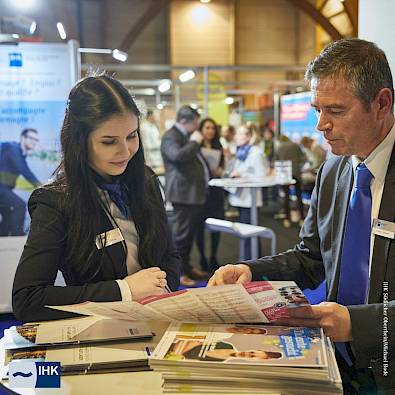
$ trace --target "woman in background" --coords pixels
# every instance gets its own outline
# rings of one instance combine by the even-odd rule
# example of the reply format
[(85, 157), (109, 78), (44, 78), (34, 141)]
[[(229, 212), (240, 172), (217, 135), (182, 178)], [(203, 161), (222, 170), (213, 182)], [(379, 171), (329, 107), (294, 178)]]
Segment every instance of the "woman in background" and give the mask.
[[(253, 137), (252, 130), (245, 125), (241, 125), (237, 130), (236, 135), (237, 148), (236, 155), (236, 161), (230, 177), (234, 178), (238, 177), (251, 178), (265, 177), (269, 170), (269, 164), (261, 148), (253, 144), (252, 137)], [(249, 188), (240, 187), (230, 190), (229, 199), (229, 203), (233, 206), (238, 208), (240, 216), (240, 222), (245, 223), (251, 223), (251, 212), (252, 200)], [(251, 258), (251, 238), (246, 243), (245, 255), (247, 260)], [(257, 207), (262, 207), (262, 190), (257, 188)]]
[[(156, 176), (144, 163), (144, 156), (139, 133), (139, 110), (129, 93), (117, 80), (105, 75), (84, 78), (71, 90), (61, 133), (62, 160), (56, 172), (54, 181), (34, 191), (30, 197), (28, 205), (31, 218), (31, 228), (15, 276), (13, 290), (13, 307), (16, 317), (23, 321), (34, 321), (70, 317), (70, 314), (48, 309), (46, 305), (74, 304), (89, 301), (101, 302), (139, 299), (146, 296), (162, 294), (169, 289), (176, 290), (179, 284), (180, 260), (172, 242), (165, 211)], [(54, 285), (58, 270), (62, 272), (67, 286), (61, 287)]]
[[(210, 233), (211, 241), (210, 258), (208, 262), (205, 253), (205, 239), (204, 235), (205, 221), (208, 218), (224, 219), (224, 192), (223, 188), (209, 186), (208, 195), (203, 211), (203, 217), (196, 234), (196, 241), (200, 257), (200, 264), (203, 270), (208, 272), (212, 272), (219, 268), (217, 254), (220, 238), (220, 232), (214, 232)], [(207, 118), (201, 121), (199, 129), (203, 136), (202, 147), (201, 152), (209, 167), (212, 178), (218, 178), (222, 176), (224, 164), (224, 156), (222, 146), (220, 142), (219, 128), (213, 119)]]

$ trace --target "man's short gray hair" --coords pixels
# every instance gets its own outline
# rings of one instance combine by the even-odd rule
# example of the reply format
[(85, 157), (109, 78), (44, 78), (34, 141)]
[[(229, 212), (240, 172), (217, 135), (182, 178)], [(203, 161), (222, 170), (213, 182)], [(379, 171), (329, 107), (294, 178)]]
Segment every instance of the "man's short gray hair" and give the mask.
[(307, 65), (305, 76), (305, 81), (310, 85), (313, 78), (327, 78), (331, 79), (342, 78), (352, 86), (354, 95), (360, 99), (367, 110), (381, 89), (388, 88), (392, 91), (392, 99), (394, 103), (394, 94), (393, 81), (390, 67), (385, 54), (377, 45), (372, 42), (354, 38), (349, 39), (344, 39), (333, 42), (323, 49), (321, 53)]
[(189, 123), (193, 122), (195, 119), (200, 117), (200, 116), (197, 110), (189, 106), (183, 106), (178, 110), (176, 120), (178, 122), (185, 121)]

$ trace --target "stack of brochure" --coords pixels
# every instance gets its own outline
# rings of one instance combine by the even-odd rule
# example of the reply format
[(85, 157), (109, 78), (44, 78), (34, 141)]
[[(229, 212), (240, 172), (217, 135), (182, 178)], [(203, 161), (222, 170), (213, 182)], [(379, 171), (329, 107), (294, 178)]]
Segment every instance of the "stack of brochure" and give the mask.
[(216, 325), (173, 323), (165, 333), (150, 359), (150, 365), (155, 371), (162, 372), (163, 382), (163, 391), (167, 393), (193, 392), (204, 393), (256, 393), (267, 394), (280, 393), (284, 395), (343, 394), (341, 380), (334, 355), (334, 351), (330, 342), (319, 328), (305, 328), (262, 325)]
[(168, 325), (164, 323), (150, 323), (133, 321), (107, 319), (100, 317), (84, 317), (80, 318), (29, 324), (15, 327), (5, 330), (2, 342), (5, 353), (3, 364), (4, 368), (2, 377), (7, 377), (8, 367), (10, 362), (21, 360), (31, 360), (35, 362), (61, 362), (62, 374), (78, 374), (149, 370), (148, 358), (157, 344)]

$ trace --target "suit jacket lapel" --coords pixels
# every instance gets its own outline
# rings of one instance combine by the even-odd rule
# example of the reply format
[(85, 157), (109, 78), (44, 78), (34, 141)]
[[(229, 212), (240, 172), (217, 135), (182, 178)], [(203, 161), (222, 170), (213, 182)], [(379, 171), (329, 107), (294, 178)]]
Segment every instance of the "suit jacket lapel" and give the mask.
[(327, 273), (326, 278), (328, 282), (328, 300), (336, 300), (337, 296), (337, 289), (340, 270), (341, 255), (342, 249), (343, 237), (345, 221), (350, 198), (351, 188), (353, 177), (353, 173), (351, 159), (349, 158), (345, 160), (343, 168), (340, 168), (340, 176), (338, 177), (336, 191), (332, 227), (332, 263), (333, 261), (332, 273)]
[[(382, 236), (375, 235), (375, 239), (372, 258), (369, 295), (369, 303), (376, 303), (381, 301), (382, 289), (382, 284), (385, 278), (387, 266), (388, 253), (391, 241), (390, 239)], [(395, 145), (394, 145), (387, 171), (383, 193), (378, 218), (387, 221), (394, 222), (395, 216), (395, 206), (394, 202), (395, 190)]]

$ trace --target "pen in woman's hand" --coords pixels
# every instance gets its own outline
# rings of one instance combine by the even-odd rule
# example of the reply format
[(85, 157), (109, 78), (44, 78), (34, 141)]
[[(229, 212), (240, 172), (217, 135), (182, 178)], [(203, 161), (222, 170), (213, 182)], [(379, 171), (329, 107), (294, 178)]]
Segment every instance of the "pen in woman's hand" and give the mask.
[(170, 288), (169, 288), (167, 284), (164, 288), (168, 293), (171, 293), (172, 292)]

